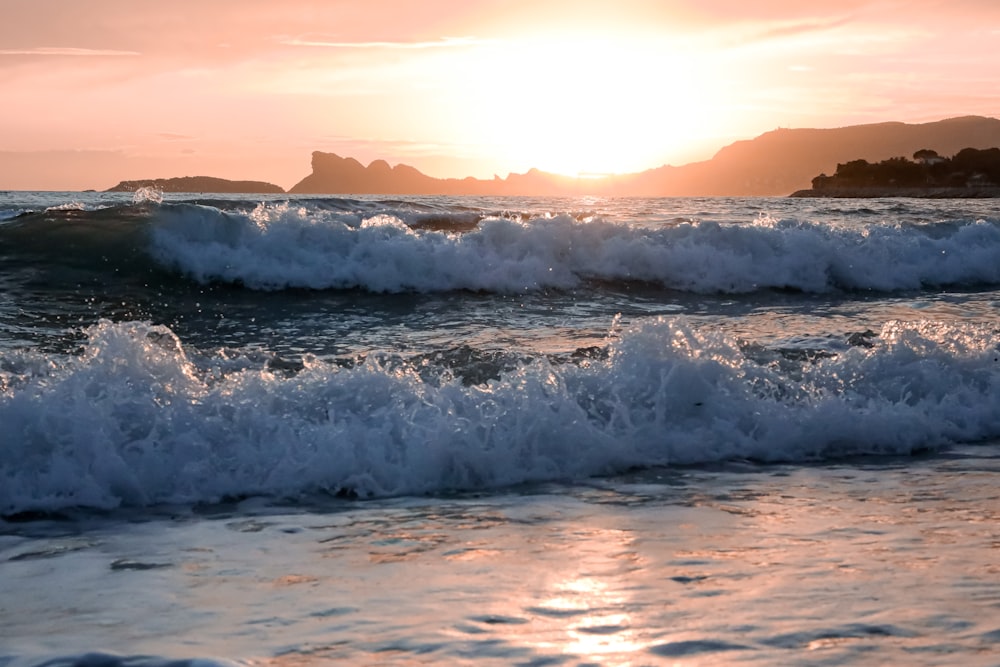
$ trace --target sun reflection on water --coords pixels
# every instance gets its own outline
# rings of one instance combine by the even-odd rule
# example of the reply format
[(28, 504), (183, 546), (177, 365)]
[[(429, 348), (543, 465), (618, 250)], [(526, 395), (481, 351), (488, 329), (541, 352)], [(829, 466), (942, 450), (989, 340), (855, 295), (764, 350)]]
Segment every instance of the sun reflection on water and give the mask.
[(519, 600), (517, 614), (529, 613), (531, 622), (518, 629), (525, 634), (520, 638), (540, 653), (557, 652), (583, 662), (606, 665), (629, 664), (650, 644), (633, 630), (633, 612), (640, 603), (635, 600), (630, 589), (630, 575), (641, 566), (632, 535), (628, 531), (591, 526), (581, 530), (578, 525), (573, 535), (561, 534), (553, 537), (553, 542), (545, 546), (546, 558), (561, 562), (560, 576), (545, 583), (528, 601)]

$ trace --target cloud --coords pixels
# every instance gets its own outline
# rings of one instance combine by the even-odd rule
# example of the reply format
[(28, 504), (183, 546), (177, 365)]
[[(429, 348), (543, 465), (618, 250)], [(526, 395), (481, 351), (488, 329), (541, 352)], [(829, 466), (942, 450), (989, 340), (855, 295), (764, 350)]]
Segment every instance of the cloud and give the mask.
[(842, 27), (852, 22), (852, 18), (832, 18), (834, 19), (795, 22), (771, 27), (766, 29), (751, 37), (748, 41), (766, 41), (794, 37), (821, 32), (825, 32)]
[(20, 49), (0, 49), (0, 55), (15, 56), (59, 56), (82, 57), (131, 57), (143, 55), (135, 51), (104, 49), (95, 49), (68, 47), (33, 47)]
[(328, 41), (321, 39), (293, 38), (282, 39), (278, 42), (287, 46), (346, 49), (379, 49), (402, 50), (415, 50), (462, 47), (473, 46), (492, 42), (494, 40), (487, 40), (471, 37), (462, 37), (454, 38), (446, 37), (438, 40), (408, 42), (404, 41), (368, 41), (356, 42)]

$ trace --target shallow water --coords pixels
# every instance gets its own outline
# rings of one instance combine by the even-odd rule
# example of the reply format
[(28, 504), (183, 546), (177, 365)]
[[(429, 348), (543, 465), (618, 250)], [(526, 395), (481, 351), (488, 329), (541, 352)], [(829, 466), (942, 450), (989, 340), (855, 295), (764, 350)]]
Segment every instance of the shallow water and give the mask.
[(1000, 659), (1000, 445), (979, 445), (918, 459), (853, 461), (811, 466), (728, 465), (713, 469), (650, 470), (575, 484), (545, 484), (489, 494), (284, 507), (254, 501), (197, 509), (169, 508), (129, 517), (89, 517), (31, 523), (0, 539), (0, 629), (7, 665), (39, 665), (46, 657), (78, 655), (81, 648), (112, 650), (121, 656), (204, 657), (258, 665), (365, 664), (662, 664), (831, 665), (835, 664), (996, 665)]

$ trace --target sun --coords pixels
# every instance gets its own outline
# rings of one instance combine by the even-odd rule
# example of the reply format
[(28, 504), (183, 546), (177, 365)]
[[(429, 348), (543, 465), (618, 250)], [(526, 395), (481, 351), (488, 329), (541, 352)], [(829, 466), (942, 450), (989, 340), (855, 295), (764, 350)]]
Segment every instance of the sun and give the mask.
[(469, 55), (463, 66), (464, 81), (460, 106), (466, 133), (491, 146), (499, 160), (566, 175), (581, 176), (633, 172), (664, 164), (664, 156), (682, 149), (716, 120), (722, 106), (713, 93), (712, 76), (703, 58), (674, 49), (664, 40), (646, 40), (588, 34), (557, 36), (549, 35), (502, 41)]

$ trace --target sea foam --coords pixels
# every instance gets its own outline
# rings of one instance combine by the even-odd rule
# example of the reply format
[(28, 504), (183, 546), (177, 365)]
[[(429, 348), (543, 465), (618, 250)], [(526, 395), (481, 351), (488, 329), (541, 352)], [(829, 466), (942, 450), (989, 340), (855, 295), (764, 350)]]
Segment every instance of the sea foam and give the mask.
[(638, 466), (710, 463), (725, 460), (810, 461), (864, 454), (907, 454), (944, 445), (1000, 437), (1000, 366), (995, 329), (986, 326), (889, 322), (868, 346), (848, 347), (839, 355), (795, 363), (765, 359), (738, 341), (680, 318), (648, 321), (609, 341), (607, 355), (567, 364), (538, 357), (479, 385), (467, 385), (445, 371), (372, 355), (350, 368), (307, 356), (297, 373), (191, 353), (169, 328), (141, 323), (102, 323), (90, 328), (82, 355), (59, 357), (24, 351), (3, 357), (0, 370), (0, 513), (84, 506), (100, 508), (202, 502), (256, 494), (291, 497), (318, 492), (347, 493), (367, 497), (498, 487), (515, 483), (602, 475)]

